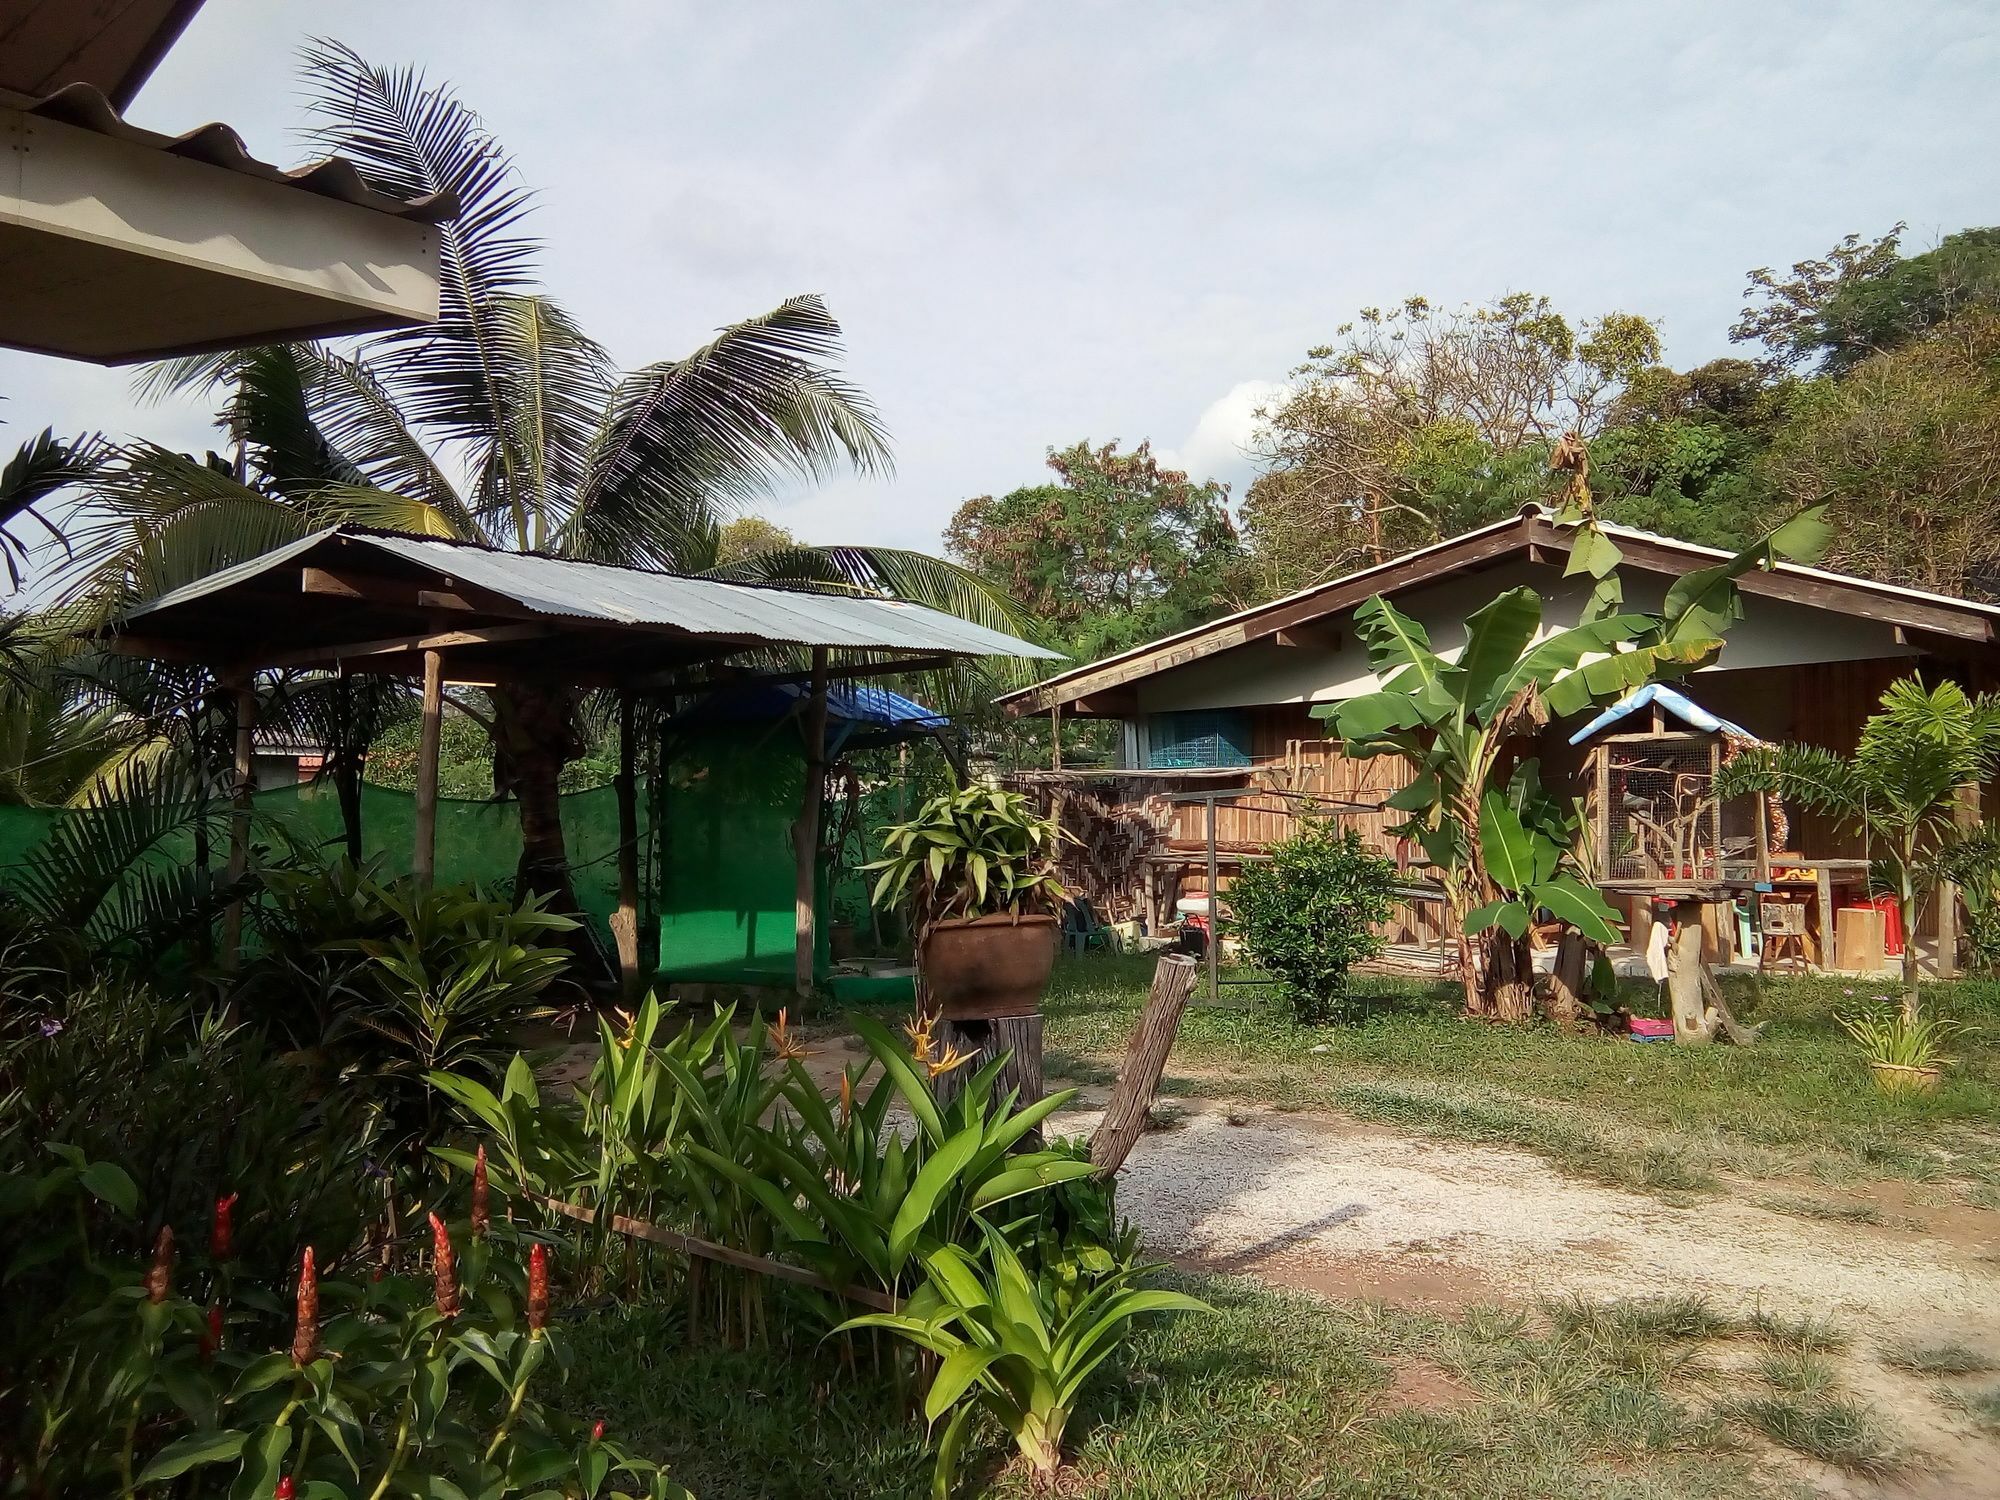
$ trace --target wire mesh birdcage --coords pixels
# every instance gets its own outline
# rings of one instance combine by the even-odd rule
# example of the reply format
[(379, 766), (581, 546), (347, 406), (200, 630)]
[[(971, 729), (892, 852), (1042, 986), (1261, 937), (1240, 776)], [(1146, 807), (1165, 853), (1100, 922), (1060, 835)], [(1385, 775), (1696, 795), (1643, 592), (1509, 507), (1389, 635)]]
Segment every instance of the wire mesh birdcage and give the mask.
[(1721, 749), (1718, 737), (1701, 733), (1619, 737), (1598, 747), (1606, 762), (1599, 817), (1599, 846), (1605, 879), (1632, 883), (1719, 880), (1723, 842), (1722, 811), (1712, 792)]

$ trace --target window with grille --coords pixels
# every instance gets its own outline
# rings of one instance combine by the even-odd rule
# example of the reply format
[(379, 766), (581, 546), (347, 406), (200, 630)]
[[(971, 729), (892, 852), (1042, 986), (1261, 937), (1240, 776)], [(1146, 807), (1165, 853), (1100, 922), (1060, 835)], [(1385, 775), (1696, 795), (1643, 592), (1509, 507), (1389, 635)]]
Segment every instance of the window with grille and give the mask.
[(1152, 715), (1148, 722), (1148, 769), (1174, 770), (1248, 766), (1251, 762), (1249, 714), (1235, 710), (1201, 710)]

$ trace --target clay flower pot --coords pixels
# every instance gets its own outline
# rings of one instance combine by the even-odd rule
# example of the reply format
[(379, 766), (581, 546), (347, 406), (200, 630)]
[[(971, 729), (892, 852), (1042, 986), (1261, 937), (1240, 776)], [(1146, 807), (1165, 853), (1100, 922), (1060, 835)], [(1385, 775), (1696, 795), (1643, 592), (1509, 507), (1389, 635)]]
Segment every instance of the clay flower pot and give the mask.
[(973, 918), (950, 919), (934, 923), (924, 935), (917, 960), (929, 1000), (948, 1020), (979, 1020), (1036, 1014), (1051, 975), (1059, 937), (1058, 919), (1052, 914), (1017, 915), (1002, 913)]

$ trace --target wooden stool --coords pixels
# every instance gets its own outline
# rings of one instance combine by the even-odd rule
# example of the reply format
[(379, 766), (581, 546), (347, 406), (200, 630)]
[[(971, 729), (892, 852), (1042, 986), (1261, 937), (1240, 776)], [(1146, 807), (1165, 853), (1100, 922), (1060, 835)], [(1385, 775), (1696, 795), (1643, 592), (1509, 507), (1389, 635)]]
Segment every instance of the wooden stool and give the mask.
[(1766, 899), (1759, 902), (1759, 927), (1762, 937), (1759, 968), (1764, 973), (1807, 973), (1811, 967), (1805, 948), (1806, 908), (1803, 903), (1779, 899)]

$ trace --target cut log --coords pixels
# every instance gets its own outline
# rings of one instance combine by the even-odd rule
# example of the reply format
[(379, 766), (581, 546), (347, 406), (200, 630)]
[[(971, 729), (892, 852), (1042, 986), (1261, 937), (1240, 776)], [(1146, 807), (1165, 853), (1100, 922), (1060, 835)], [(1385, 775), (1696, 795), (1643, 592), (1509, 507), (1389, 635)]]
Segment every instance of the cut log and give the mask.
[(939, 1020), (936, 1032), (941, 1045), (971, 1054), (971, 1061), (938, 1080), (939, 1102), (947, 1103), (956, 1096), (964, 1080), (1004, 1052), (1010, 1056), (995, 1079), (995, 1096), (1014, 1090), (1018, 1094), (1017, 1107), (1025, 1107), (1043, 1098), (1043, 1017), (1039, 1014), (976, 1020)]
[(1689, 1045), (1711, 1042), (1713, 1032), (1706, 1015), (1705, 981), (1708, 971), (1703, 952), (1703, 928), (1700, 901), (1679, 901), (1675, 907), (1676, 929), (1670, 949), (1668, 983), (1676, 1043)]
[(1100, 1179), (1109, 1179), (1124, 1163), (1142, 1130), (1197, 975), (1197, 964), (1189, 954), (1167, 954), (1159, 959), (1146, 1004), (1132, 1037), (1109, 1104), (1091, 1145), (1091, 1160)]

